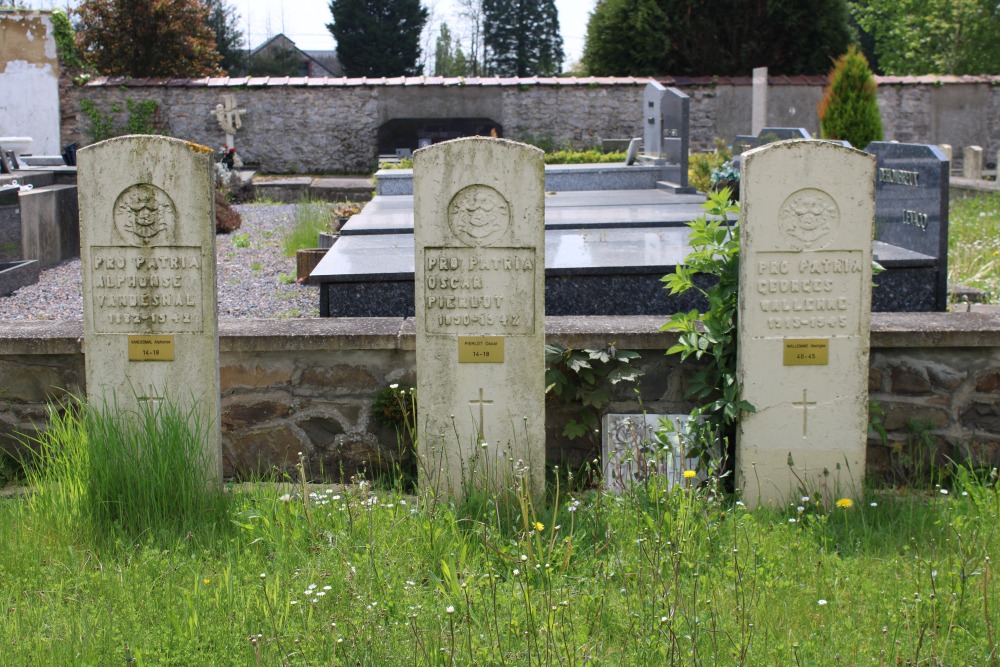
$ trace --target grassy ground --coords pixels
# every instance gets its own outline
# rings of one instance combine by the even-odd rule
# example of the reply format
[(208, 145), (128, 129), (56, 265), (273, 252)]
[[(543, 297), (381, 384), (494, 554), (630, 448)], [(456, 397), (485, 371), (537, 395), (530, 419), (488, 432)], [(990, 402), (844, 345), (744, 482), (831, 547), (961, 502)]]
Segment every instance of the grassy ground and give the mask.
[(1000, 193), (992, 195), (953, 199), (950, 206), (949, 233), (949, 284), (960, 283), (983, 290), (991, 303), (997, 303), (1000, 298), (1000, 222)]
[(26, 499), (0, 500), (0, 607), (6, 611), (0, 639), (5, 664), (181, 665), (997, 665), (1000, 630), (1000, 590), (994, 565), (1000, 544), (1000, 490), (995, 477), (977, 481), (962, 475), (953, 487), (923, 494), (875, 493), (848, 508), (809, 497), (784, 509), (749, 511), (702, 488), (665, 489), (652, 482), (620, 497), (594, 491), (557, 495), (551, 490), (548, 507), (524, 514), (516, 494), (476, 497), (461, 506), (359, 484), (300, 495), (265, 484), (231, 491), (226, 522), (193, 519), (173, 532), (157, 525), (137, 535), (106, 529), (98, 539), (51, 520)]

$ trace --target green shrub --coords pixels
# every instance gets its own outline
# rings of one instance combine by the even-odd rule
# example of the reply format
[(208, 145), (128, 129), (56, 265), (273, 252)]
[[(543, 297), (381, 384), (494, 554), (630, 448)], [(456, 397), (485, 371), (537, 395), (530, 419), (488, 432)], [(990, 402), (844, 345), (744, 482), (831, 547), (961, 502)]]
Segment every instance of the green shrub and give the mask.
[(870, 142), (883, 140), (883, 129), (876, 94), (876, 84), (865, 56), (852, 45), (845, 54), (837, 60), (829, 76), (829, 82), (818, 108), (822, 138), (848, 140), (855, 148), (864, 149)]
[(715, 139), (716, 149), (710, 153), (692, 153), (689, 157), (688, 177), (690, 185), (702, 192), (708, 192), (711, 186), (711, 177), (713, 172), (731, 159), (731, 152), (722, 140)]
[(579, 164), (602, 163), (624, 163), (626, 158), (626, 152), (616, 151), (605, 153), (597, 149), (592, 149), (583, 151), (562, 150), (551, 152), (547, 152), (544, 159), (546, 164)]

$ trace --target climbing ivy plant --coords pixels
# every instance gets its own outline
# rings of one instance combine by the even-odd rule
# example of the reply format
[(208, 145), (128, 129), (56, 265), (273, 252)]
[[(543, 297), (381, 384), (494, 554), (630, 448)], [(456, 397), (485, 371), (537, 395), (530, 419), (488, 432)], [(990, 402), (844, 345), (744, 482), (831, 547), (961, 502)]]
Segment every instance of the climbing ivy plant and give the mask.
[[(729, 216), (738, 212), (738, 204), (730, 200), (731, 189), (724, 188), (718, 192), (710, 192), (704, 205), (705, 213), (689, 224), (691, 252), (673, 273), (664, 277), (665, 288), (673, 295), (695, 290), (701, 293), (709, 304), (705, 313), (697, 310), (675, 313), (660, 329), (679, 332), (678, 342), (666, 351), (668, 355), (679, 354), (682, 362), (692, 357), (702, 362), (699, 370), (691, 376), (685, 395), (698, 405), (691, 411), (696, 449), (687, 454), (700, 456), (702, 467), (709, 465), (708, 457), (716, 455), (722, 444), (733, 436), (736, 423), (742, 413), (755, 411), (752, 405), (741, 398), (736, 372), (736, 341), (738, 302), (739, 256), (739, 222), (729, 221)], [(713, 276), (718, 280), (706, 288), (697, 284), (694, 277), (699, 274)]]

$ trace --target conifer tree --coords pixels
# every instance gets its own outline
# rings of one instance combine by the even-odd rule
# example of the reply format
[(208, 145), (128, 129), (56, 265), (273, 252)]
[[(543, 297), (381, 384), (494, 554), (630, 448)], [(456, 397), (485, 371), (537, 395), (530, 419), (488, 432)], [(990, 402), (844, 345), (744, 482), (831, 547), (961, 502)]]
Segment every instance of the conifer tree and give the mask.
[(822, 99), (818, 107), (822, 138), (848, 140), (855, 148), (864, 149), (870, 142), (883, 140), (883, 132), (874, 79), (865, 56), (852, 44), (846, 53), (836, 60)]
[(429, 13), (419, 0), (331, 0), (329, 7), (334, 20), (326, 26), (337, 42), (337, 55), (347, 76), (354, 77), (410, 76), (422, 74), (420, 36)]
[(483, 0), (484, 27), (485, 67), (487, 75), (510, 77), (552, 76), (560, 73), (564, 57), (562, 38), (559, 29), (558, 13), (553, 0)]
[(216, 50), (221, 57), (220, 66), (222, 70), (231, 75), (241, 74), (245, 70), (246, 62), (246, 55), (243, 44), (243, 35), (239, 27), (239, 15), (235, 7), (228, 4), (227, 0), (204, 0), (208, 10), (208, 23), (214, 35)]

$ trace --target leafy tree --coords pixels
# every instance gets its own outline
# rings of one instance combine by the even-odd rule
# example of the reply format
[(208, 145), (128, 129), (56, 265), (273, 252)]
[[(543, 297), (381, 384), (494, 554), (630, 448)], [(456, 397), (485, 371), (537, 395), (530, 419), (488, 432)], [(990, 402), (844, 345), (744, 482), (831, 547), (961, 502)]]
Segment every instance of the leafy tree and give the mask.
[(753, 67), (766, 66), (775, 74), (812, 74), (828, 70), (830, 60), (845, 51), (850, 41), (849, 17), (846, 0), (713, 0), (599, 0), (589, 21), (583, 62), (589, 74), (598, 75), (746, 75)]
[(851, 10), (859, 26), (873, 36), (880, 69), (887, 74), (906, 75), (939, 74), (1000, 74), (1000, 4), (995, 0), (856, 0), (852, 5)]
[(366, 76), (371, 77), (417, 75), (422, 74), (422, 67), (419, 63), (421, 53), (420, 36), (429, 13), (419, 0), (331, 0), (329, 7), (334, 21), (326, 26), (337, 42), (337, 54), (346, 75), (352, 77)]
[(485, 29), (484, 24), (483, 0), (457, 0), (459, 17), (463, 19), (468, 28), (469, 44), (467, 55), (467, 73), (472, 76), (479, 76), (483, 73), (482, 56), (484, 50), (483, 37)]
[(215, 48), (215, 40), (208, 22), (208, 8), (199, 0), (83, 0), (78, 9), (77, 39), (85, 60), (101, 74), (134, 77), (186, 77), (212, 75), (219, 72), (218, 64), (220, 57)]
[(246, 55), (243, 45), (243, 34), (239, 27), (239, 21), (240, 17), (235, 7), (227, 4), (226, 0), (204, 0), (208, 10), (208, 24), (214, 34), (216, 51), (221, 55), (220, 67), (226, 72), (232, 75), (239, 74), (246, 70)]
[(447, 23), (442, 23), (439, 32), (435, 46), (434, 74), (438, 76), (451, 77), (464, 76), (468, 74), (468, 61), (462, 49), (461, 43), (457, 40), (453, 40)]
[(657, 0), (600, 0), (588, 23), (582, 63), (586, 73), (599, 76), (624, 75), (649, 75), (669, 71), (671, 62), (666, 39), (670, 31), (670, 20), (660, 7)]
[(828, 139), (841, 139), (849, 141), (853, 146), (862, 149), (871, 142), (883, 140), (883, 132), (874, 79), (865, 56), (853, 45), (836, 61), (818, 109), (822, 137)]
[(551, 76), (560, 73), (564, 57), (562, 38), (559, 31), (558, 13), (553, 0), (482, 0), (485, 56), (484, 61), (487, 74), (511, 77), (524, 77), (536, 75)]

